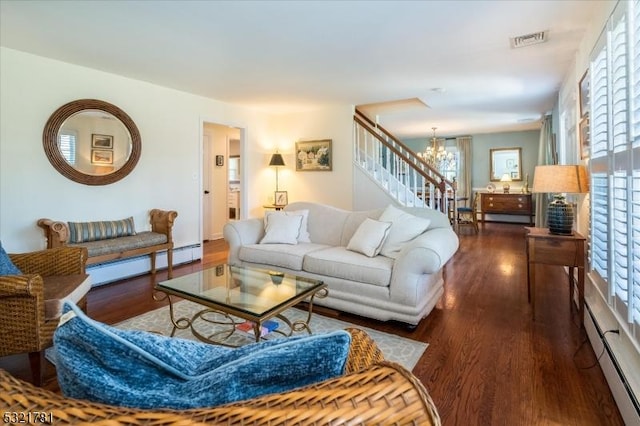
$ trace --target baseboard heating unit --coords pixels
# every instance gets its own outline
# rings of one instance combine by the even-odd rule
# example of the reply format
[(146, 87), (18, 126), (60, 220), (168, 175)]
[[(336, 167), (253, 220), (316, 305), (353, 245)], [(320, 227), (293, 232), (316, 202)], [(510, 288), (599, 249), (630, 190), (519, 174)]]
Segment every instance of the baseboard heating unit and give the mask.
[(600, 366), (604, 374), (623, 419), (626, 425), (640, 425), (640, 405), (638, 397), (632, 388), (622, 367), (616, 356), (615, 351), (609, 340), (613, 338), (619, 339), (619, 336), (610, 332), (605, 334), (605, 330), (601, 329), (591, 308), (588, 303), (585, 305), (587, 314), (584, 323), (587, 334), (596, 356), (602, 354), (599, 360)]
[[(91, 275), (93, 286), (101, 285), (124, 279), (149, 273), (151, 266), (150, 255), (143, 255), (141, 256), (116, 260), (99, 264), (92, 265), (87, 267), (87, 273)], [(199, 260), (202, 256), (202, 248), (200, 244), (196, 244), (173, 249), (173, 266), (189, 263)], [(167, 256), (166, 252), (157, 252), (156, 265), (157, 269), (161, 270), (167, 268)]]

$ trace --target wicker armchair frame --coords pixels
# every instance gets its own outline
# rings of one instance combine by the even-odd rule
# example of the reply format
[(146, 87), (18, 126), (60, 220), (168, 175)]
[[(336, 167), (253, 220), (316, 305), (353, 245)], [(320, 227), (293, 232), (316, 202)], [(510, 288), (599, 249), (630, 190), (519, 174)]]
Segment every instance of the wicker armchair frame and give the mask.
[[(87, 258), (87, 249), (76, 247), (60, 247), (58, 248), (20, 254), (9, 254), (12, 261), (23, 273), (23, 275), (0, 276), (0, 357), (15, 354), (28, 352), (35, 384), (42, 383), (42, 366), (44, 359), (44, 350), (52, 345), (52, 338), (59, 319), (45, 319), (44, 277), (85, 274)], [(81, 309), (86, 310), (86, 297), (79, 302)]]
[(382, 355), (373, 341), (365, 332), (355, 329), (349, 329), (353, 337), (345, 375), (341, 377), (281, 394), (266, 395), (262, 397), (212, 408), (176, 411), (172, 410), (142, 410), (118, 407), (67, 398), (21, 381), (0, 370), (0, 402), (8, 413), (45, 412), (56, 424), (95, 425), (189, 425), (196, 424), (287, 425), (364, 424), (405, 425), (441, 425), (440, 419), (432, 400), (424, 387), (414, 375), (400, 365), (382, 360)]

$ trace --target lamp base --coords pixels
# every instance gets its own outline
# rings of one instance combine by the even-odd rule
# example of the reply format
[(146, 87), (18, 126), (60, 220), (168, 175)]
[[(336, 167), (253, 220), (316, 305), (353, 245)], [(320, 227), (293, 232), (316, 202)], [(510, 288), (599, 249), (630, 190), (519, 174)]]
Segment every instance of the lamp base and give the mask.
[(572, 205), (566, 202), (564, 195), (554, 195), (554, 200), (549, 205), (547, 211), (547, 222), (550, 234), (559, 235), (573, 235), (573, 231), (574, 213)]

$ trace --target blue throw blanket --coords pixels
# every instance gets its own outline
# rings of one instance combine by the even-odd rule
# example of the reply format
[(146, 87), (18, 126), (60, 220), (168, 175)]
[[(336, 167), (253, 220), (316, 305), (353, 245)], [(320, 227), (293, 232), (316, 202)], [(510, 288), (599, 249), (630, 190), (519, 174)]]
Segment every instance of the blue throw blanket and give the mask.
[(138, 331), (122, 330), (102, 324), (89, 318), (75, 305), (66, 302), (63, 316), (54, 336), (58, 380), (64, 396), (120, 406), (143, 408), (168, 408), (177, 409), (210, 407), (273, 393), (278, 393), (343, 375), (351, 339), (349, 333), (342, 331), (316, 335), (269, 340), (235, 349)]

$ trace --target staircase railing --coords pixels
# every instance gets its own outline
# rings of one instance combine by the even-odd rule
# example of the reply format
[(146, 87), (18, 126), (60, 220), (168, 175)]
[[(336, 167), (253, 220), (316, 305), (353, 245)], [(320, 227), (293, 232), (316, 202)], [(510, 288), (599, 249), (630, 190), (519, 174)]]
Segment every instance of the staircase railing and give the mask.
[(428, 164), (413, 151), (381, 126), (371, 120), (356, 109), (354, 117), (354, 162), (359, 166), (371, 177), (392, 197), (402, 205), (416, 207), (432, 207), (448, 214), (455, 199), (456, 185)]

